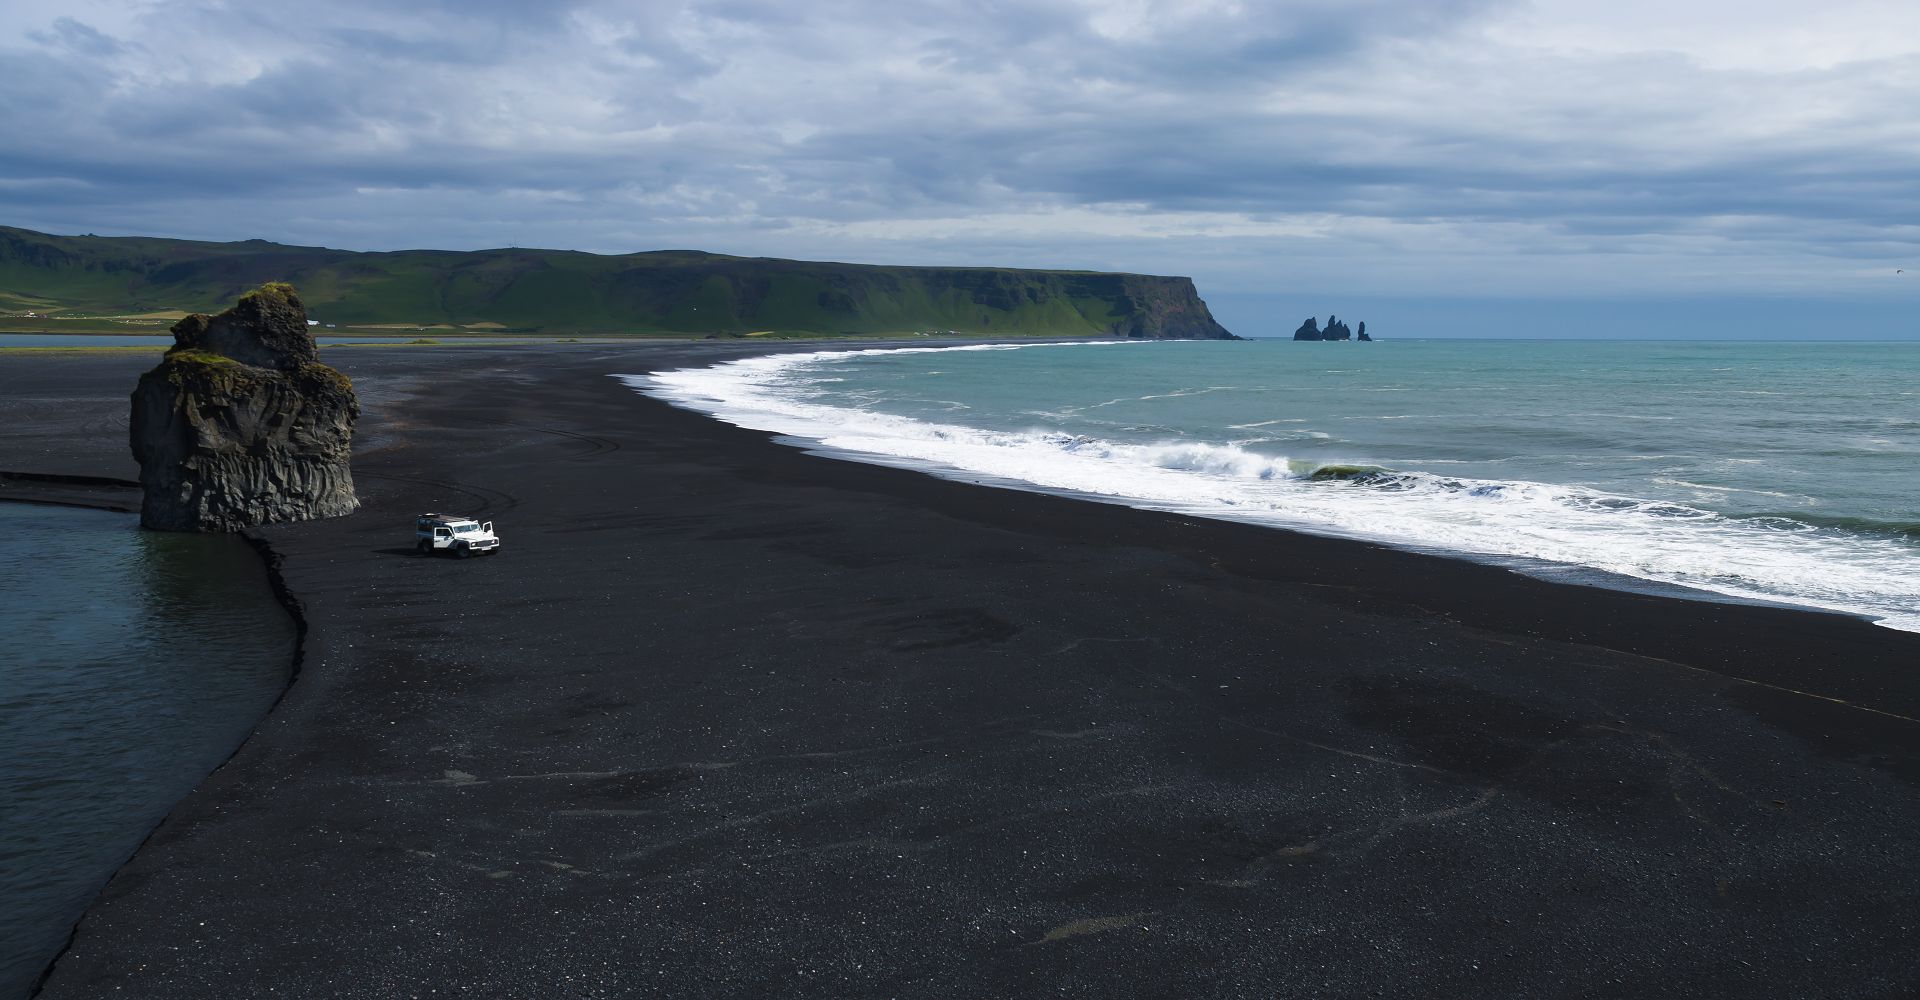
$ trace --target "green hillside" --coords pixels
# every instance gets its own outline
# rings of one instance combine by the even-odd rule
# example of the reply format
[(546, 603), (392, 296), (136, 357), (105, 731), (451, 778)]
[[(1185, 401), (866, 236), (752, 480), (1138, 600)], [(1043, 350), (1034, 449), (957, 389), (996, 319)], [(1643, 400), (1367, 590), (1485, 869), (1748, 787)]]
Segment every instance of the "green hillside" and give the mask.
[(1089, 272), (978, 268), (897, 267), (733, 257), (686, 250), (608, 255), (546, 250), (354, 252), (265, 242), (211, 243), (164, 239), (50, 235), (0, 226), (0, 315), (152, 317), (156, 323), (172, 312), (217, 311), (245, 290), (273, 280), (297, 286), (314, 319), (343, 326), (451, 326), (507, 332), (754, 335), (771, 333), (827, 336), (934, 332), (981, 336), (1108, 336), (1221, 339), (1233, 336), (1215, 322), (1187, 278)]

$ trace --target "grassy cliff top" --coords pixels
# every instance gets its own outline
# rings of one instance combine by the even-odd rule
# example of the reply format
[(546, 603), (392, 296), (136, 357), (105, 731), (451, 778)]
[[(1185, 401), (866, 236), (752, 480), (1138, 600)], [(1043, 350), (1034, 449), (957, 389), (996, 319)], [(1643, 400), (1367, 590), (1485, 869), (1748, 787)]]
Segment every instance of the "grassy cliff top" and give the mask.
[(623, 333), (673, 335), (861, 335), (921, 333), (990, 336), (1230, 336), (1213, 321), (1188, 279), (1085, 271), (885, 266), (738, 257), (683, 250), (610, 255), (551, 250), (357, 252), (265, 242), (213, 243), (165, 239), (50, 235), (0, 226), (0, 314), (140, 318), (218, 309), (258, 285), (296, 284), (311, 316), (323, 324), (360, 328), (449, 326), (506, 333)]
[(165, 353), (160, 369), (178, 386), (191, 377), (209, 385), (236, 387), (278, 377), (293, 377), (305, 387), (315, 386), (351, 392), (351, 382), (341, 373), (318, 361), (316, 347), (298, 291), (288, 282), (270, 282), (241, 294), (233, 307), (217, 315), (190, 314), (173, 325), (175, 345)]

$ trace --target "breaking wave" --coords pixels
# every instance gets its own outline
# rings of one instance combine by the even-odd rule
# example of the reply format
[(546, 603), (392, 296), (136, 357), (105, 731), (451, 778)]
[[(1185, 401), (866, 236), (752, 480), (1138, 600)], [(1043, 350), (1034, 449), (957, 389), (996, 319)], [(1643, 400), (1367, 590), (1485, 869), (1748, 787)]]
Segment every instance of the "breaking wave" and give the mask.
[[(1816, 520), (1797, 515), (1731, 516), (1668, 501), (1654, 501), (1538, 482), (1461, 478), (1363, 463), (1337, 464), (1297, 460), (1226, 443), (1178, 441), (1127, 443), (1053, 431), (999, 431), (892, 415), (810, 399), (840, 359), (890, 350), (779, 355), (741, 360), (712, 367), (619, 377), (637, 390), (737, 425), (799, 438), (853, 457), (915, 467), (948, 477), (1083, 496), (1145, 508), (1243, 521), (1477, 557), (1519, 566), (1550, 563), (1747, 599), (1810, 606), (1868, 617), (1892, 628), (1920, 632), (1920, 564), (1910, 524), (1860, 524), (1851, 519)], [(959, 347), (897, 349), (912, 352), (1022, 350), (1026, 345), (970, 345)]]

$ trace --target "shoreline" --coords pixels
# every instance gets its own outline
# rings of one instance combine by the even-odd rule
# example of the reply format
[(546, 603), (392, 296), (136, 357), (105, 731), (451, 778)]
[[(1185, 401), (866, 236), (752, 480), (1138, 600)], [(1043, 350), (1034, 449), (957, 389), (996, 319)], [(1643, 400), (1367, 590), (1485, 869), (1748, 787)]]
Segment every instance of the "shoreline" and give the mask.
[(105, 477), (53, 474), (0, 470), (0, 502), (63, 506), (138, 514), (140, 509), (139, 484), (134, 481)]
[[(417, 396), (374, 406), (360, 515), (261, 530), (317, 618), (300, 647), (312, 660), (238, 753), (175, 809), (89, 912), (45, 996), (127, 985), (157, 996), (322, 984), (328, 968), (358, 983), (540, 984), (561, 968), (539, 942), (558, 942), (508, 883), (568, 904), (552, 921), (652, 942), (677, 987), (745, 992), (774, 983), (792, 953), (836, 972), (807, 984), (852, 994), (929, 991), (901, 980), (910, 953), (947, 972), (953, 992), (1104, 980), (1112, 991), (1148, 993), (1228, 957), (1250, 970), (1231, 982), (1315, 990), (1368, 982), (1458, 984), (1411, 959), (1485, 955), (1496, 972), (1471, 989), (1543, 983), (1597, 967), (1541, 940), (1504, 959), (1469, 942), (1433, 940), (1378, 969), (1341, 961), (1334, 979), (1273, 966), (1235, 932), (1295, 920), (1260, 887), (1307, 889), (1317, 919), (1354, 930), (1359, 913), (1325, 895), (1325, 869), (1340, 869), (1407, 936), (1426, 925), (1375, 876), (1411, 877), (1425, 903), (1451, 912), (1444, 877), (1407, 870), (1407, 836), (1362, 850), (1339, 845), (1349, 810), (1404, 831), (1408, 796), (1476, 824), (1516, 797), (1569, 821), (1607, 812), (1673, 847), (1700, 850), (1685, 831), (1744, 809), (1710, 800), (1691, 818), (1606, 727), (1657, 732), (1717, 776), (1760, 743), (1829, 803), (1843, 774), (1893, 779), (1852, 838), (1864, 857), (1897, 842), (1898, 816), (1920, 817), (1913, 790), (1920, 681), (1899, 676), (1920, 643), (1845, 616), (1613, 592), (1359, 542), (974, 485), (813, 454), (631, 391), (604, 366), (769, 353), (759, 345), (541, 348), (541, 371), (479, 348), (351, 361), (418, 384)], [(506, 552), (463, 573), (379, 549), (398, 513), (465, 496), (500, 520)], [(1647, 968), (1727, 991), (1808, 971), (1732, 940), (1724, 955), (1656, 960)], [(434, 899), (462, 914), (432, 935), (401, 931), (407, 966), (379, 957), (346, 915)], [(1683, 923), (1696, 909), (1628, 876), (1641, 893), (1594, 913), (1627, 940), (1598, 946), (1614, 958), (1649, 944), (1629, 927)], [(1004, 911), (1012, 951), (911, 891), (891, 903), (877, 874), (937, 873), (978, 913)], [(1547, 834), (1539, 816), (1502, 814), (1496, 830), (1468, 829), (1493, 861), (1562, 885), (1570, 873), (1517, 847)], [(634, 932), (616, 895), (692, 905), (671, 883), (699, 871), (720, 885), (706, 922), (670, 912)], [(267, 885), (290, 886), (358, 962), (331, 963), (332, 948), (283, 942), (291, 915), (262, 908)], [(1326, 760), (1399, 775), (1414, 786), (1324, 800)], [(741, 908), (771, 885), (813, 921), (722, 941), (769, 918)], [(1073, 877), (1027, 870), (1001, 850), (1063, 840), (1097, 863), (1054, 857)], [(1800, 932), (1838, 918), (1830, 906), (1753, 916), (1760, 930)], [(436, 810), (495, 832), (524, 827), (540, 850), (501, 853)], [(793, 851), (832, 832), (912, 846), (917, 866), (832, 840)], [(636, 989), (648, 963), (595, 964), (599, 989)], [(1436, 818), (1416, 824), (1460, 873), (1475, 872)], [(1904, 983), (1883, 956), (1856, 960), (1854, 985)], [(636, 662), (625, 629), (646, 623), (665, 655)], [(899, 926), (848, 937), (852, 918), (890, 910)], [(1561, 685), (1622, 709), (1587, 720)], [(1777, 843), (1829, 886), (1865, 887)], [(487, 392), (491, 374), (513, 422), (459, 394)], [(823, 761), (854, 761), (855, 788), (808, 767)], [(614, 624), (571, 605), (636, 601)], [(680, 558), (657, 568), (603, 565), (639, 552)], [(766, 884), (723, 871), (742, 859), (775, 870)], [(949, 770), (930, 769), (917, 734), (934, 736)], [(1005, 728), (1009, 706), (1042, 716), (1034, 728)], [(1036, 759), (1081, 775), (1052, 788)], [(208, 929), (167, 926), (169, 912), (201, 914)], [(982, 841), (966, 812), (1004, 816)], [(394, 700), (431, 741), (395, 729)], [(1585, 905), (1572, 896), (1546, 905), (1563, 922)], [(346, 837), (341, 812), (383, 836)], [(307, 858), (334, 857), (335, 888)], [(483, 636), (435, 628), (449, 615)], [(1273, 773), (1275, 754), (1311, 773)], [(704, 835), (702, 815), (738, 819)]]
[[(1233, 431), (1189, 425), (1178, 410), (1084, 420), (1085, 412), (1167, 398), (1107, 399), (1099, 379), (1084, 399), (1074, 388), (1024, 382), (1036, 365), (1074, 367), (1078, 362), (1056, 350), (994, 365), (997, 355), (972, 353), (1048, 345), (992, 344), (904, 349), (959, 381), (942, 378), (911, 391), (892, 388), (920, 359), (873, 357), (874, 370), (829, 360), (886, 351), (801, 353), (722, 365), (714, 369), (621, 376), (635, 390), (831, 457), (909, 468), (943, 478), (1357, 541), (1495, 566), (1547, 579), (1677, 598), (1840, 613), (1901, 631), (1920, 632), (1920, 580), (1911, 572), (1920, 549), (1899, 547), (1910, 526), (1887, 510), (1846, 511), (1859, 497), (1844, 493), (1797, 496), (1794, 504), (1714, 506), (1705, 496), (1789, 497), (1764, 484), (1716, 479), (1681, 465), (1640, 481), (1637, 465), (1589, 473), (1587, 467), (1606, 463), (1549, 455), (1539, 468), (1489, 467), (1442, 457), (1448, 447), (1509, 449), (1501, 432), (1476, 429), (1472, 441), (1442, 443), (1431, 464), (1380, 457), (1414, 445), (1335, 430), (1336, 449), (1268, 441), (1331, 436), (1291, 427), (1276, 437), (1236, 440)], [(1164, 355), (1182, 385), (1222, 381), (1238, 367), (1205, 350)], [(1309, 394), (1295, 404), (1337, 426), (1371, 418)], [(976, 381), (1001, 370), (1039, 397), (1006, 400)], [(1540, 510), (1448, 507), (1464, 495), (1535, 503)], [(1245, 436), (1304, 421), (1289, 419), (1231, 426)], [(1629, 437), (1630, 451), (1661, 452), (1679, 445)], [(1134, 386), (1126, 391), (1194, 395), (1194, 387)], [(1197, 393), (1255, 391), (1243, 385), (1210, 385)], [(1159, 479), (1168, 468), (1194, 473), (1177, 484)], [(1294, 357), (1284, 350), (1259, 360), (1281, 366)], [(1586, 517), (1595, 506), (1622, 516), (1603, 520)], [(943, 397), (939, 411), (925, 408), (927, 391)], [(1815, 535), (1779, 546), (1784, 532)], [(1555, 433), (1602, 434), (1589, 426)], [(1410, 497), (1382, 503), (1384, 490)], [(1868, 494), (1869, 505), (1894, 499)]]
[[(1191, 513), (1137, 503), (1125, 497), (1050, 487), (938, 463), (834, 447), (803, 435), (743, 428), (816, 457), (906, 470), (962, 484), (1032, 493), (1073, 501), (1245, 526), (1250, 528), (1381, 548), (1405, 553), (1460, 562), (1516, 573), (1542, 582), (1622, 592), (1675, 601), (1757, 607), (1847, 618), (1895, 631), (1920, 634), (1920, 629), (1905, 629), (1885, 624), (1868, 613), (1797, 603), (1784, 598), (1770, 599), (1720, 592), (1683, 584), (1622, 574), (1585, 565), (1530, 557), (1477, 552), (1409, 542), (1328, 528), (1318, 530), (1304, 525), (1278, 524), (1252, 517)], [(659, 400), (725, 423), (730, 422), (666, 400)]]

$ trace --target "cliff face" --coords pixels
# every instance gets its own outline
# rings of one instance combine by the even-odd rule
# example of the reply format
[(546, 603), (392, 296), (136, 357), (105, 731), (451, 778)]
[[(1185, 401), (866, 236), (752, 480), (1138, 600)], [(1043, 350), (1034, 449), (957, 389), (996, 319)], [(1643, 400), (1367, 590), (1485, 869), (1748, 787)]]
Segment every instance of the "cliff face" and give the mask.
[(217, 316), (191, 315), (174, 326), (175, 344), (160, 365), (142, 376), (132, 396), (130, 443), (140, 466), (144, 497), (141, 523), (148, 528), (183, 531), (234, 531), (255, 525), (342, 515), (358, 507), (349, 466), (352, 431), (359, 409), (349, 380), (319, 361), (301, 303), (291, 286), (270, 284), (244, 295), (235, 307)]
[(1240, 339), (1216, 322), (1189, 278), (1122, 275), (1114, 299), (1119, 305), (1121, 317), (1113, 325), (1113, 334), (1130, 338), (1165, 339), (1208, 339), (1235, 340)]

